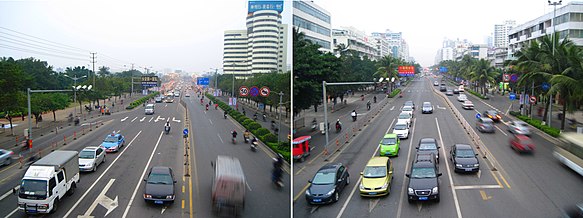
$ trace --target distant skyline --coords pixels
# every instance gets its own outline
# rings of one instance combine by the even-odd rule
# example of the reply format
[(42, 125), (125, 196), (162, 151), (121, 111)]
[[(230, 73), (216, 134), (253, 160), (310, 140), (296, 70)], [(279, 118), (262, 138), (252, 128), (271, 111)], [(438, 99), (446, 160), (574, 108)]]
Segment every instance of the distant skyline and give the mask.
[[(331, 13), (332, 28), (338, 28), (344, 26), (352, 26), (365, 32), (369, 35), (373, 32), (384, 32), (387, 28), (394, 32), (402, 32), (404, 38), (408, 44), (410, 56), (424, 67), (428, 67), (434, 64), (435, 56), (444, 39), (467, 39), (474, 44), (487, 44), (486, 38), (494, 31), (494, 24), (501, 24), (506, 20), (515, 20), (517, 25), (533, 20), (553, 10), (546, 0), (521, 0), (505, 1), (501, 0), (481, 1), (457, 1), (453, 0), (431, 1), (394, 1), (372, 0), (353, 1), (343, 0), (314, 0), (315, 3)], [(559, 8), (568, 4), (571, 0), (565, 0)]]
[[(225, 30), (245, 29), (248, 1), (234, 0), (202, 1), (173, 0), (152, 2), (128, 0), (118, 1), (109, 0), (101, 1), (0, 1), (0, 57), (12, 57), (16, 59), (32, 57), (45, 61), (55, 69), (60, 68), (79, 66), (91, 67), (91, 51), (96, 53), (96, 70), (102, 66), (110, 67), (113, 72), (131, 69), (132, 62), (135, 68), (143, 72), (145, 67), (161, 73), (168, 69), (202, 73), (209, 72), (211, 68), (221, 68), (223, 55), (223, 35)], [(291, 1), (285, 1), (282, 23), (291, 24)], [(291, 51), (291, 36), (289, 45)]]

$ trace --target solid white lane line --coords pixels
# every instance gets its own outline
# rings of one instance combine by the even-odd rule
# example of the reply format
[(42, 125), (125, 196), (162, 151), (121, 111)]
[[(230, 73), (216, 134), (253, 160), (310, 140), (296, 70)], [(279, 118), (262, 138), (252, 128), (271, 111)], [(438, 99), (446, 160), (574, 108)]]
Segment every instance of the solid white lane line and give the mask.
[(223, 144), (224, 142), (222, 138), (218, 133), (217, 135), (221, 141)]
[[(347, 206), (350, 201), (356, 190), (360, 185), (361, 179), (360, 175), (359, 178), (357, 182), (353, 184), (355, 185), (354, 186), (348, 198), (343, 205), (338, 215), (337, 214), (337, 218), (340, 218), (342, 215)], [(371, 158), (375, 156), (380, 148), (380, 146), (377, 146), (371, 157)], [(390, 125), (390, 126), (385, 134), (386, 135), (389, 131), (392, 128), (390, 128), (394, 122), (395, 120), (394, 118), (393, 120)]]
[(455, 189), (458, 190), (478, 189), (500, 189), (504, 188), (499, 185), (467, 185), (465, 186), (454, 186)]
[[(400, 218), (401, 216), (401, 210), (403, 202), (404, 197), (405, 198), (404, 194), (406, 193), (406, 185), (404, 185), (407, 178), (404, 174), (403, 176), (403, 184), (401, 189), (401, 193), (397, 210), (397, 218)], [(405, 174), (408, 172), (409, 166), (411, 162), (410, 160), (413, 146), (412, 144), (413, 142), (413, 137), (414, 131), (412, 131), (412, 133), (410, 137), (410, 143), (407, 157), (405, 169)], [(416, 124), (416, 122), (414, 122), (413, 126), (417, 125)]]
[(12, 211), (12, 212), (5, 216), (5, 218), (7, 218), (11, 216), (18, 211), (18, 208), (16, 208), (16, 209)]
[(209, 119), (209, 121), (211, 124), (212, 125), (213, 124), (212, 120)]
[(508, 108), (505, 114), (508, 115), (510, 110), (512, 106), (512, 103), (511, 103)]
[(148, 122), (150, 122), (154, 119), (153, 118), (152, 116)]
[(73, 211), (86, 196), (92, 189), (100, 180), (109, 170), (116, 162), (119, 158), (123, 156), (123, 155), (131, 146), (136, 138), (140, 135), (142, 131), (139, 131), (137, 134), (128, 144), (114, 160), (105, 170), (95, 181), (87, 190), (77, 201), (71, 208), (63, 217), (65, 218), (69, 216)]
[[(0, 197), (0, 201), (1, 201), (5, 198), (12, 194), (13, 193), (11, 189), (10, 191), (9, 191)], [(20, 187), (20, 185), (16, 185), (18, 186), (14, 187), (14, 189), (19, 189)]]
[(136, 116), (135, 118), (130, 121), (133, 122), (138, 118)]
[(127, 206), (122, 216), (122, 218), (125, 218), (127, 215), (132, 204), (136, 194), (143, 180), (145, 174), (158, 146), (163, 135), (163, 132), (160, 132), (160, 134), (155, 146), (152, 152), (144, 169), (142, 174), (138, 179), (138, 183), (135, 188), (133, 193)]
[[(452, 192), (455, 206), (456, 208), (457, 216), (458, 218), (462, 218), (461, 210), (457, 196), (456, 189), (452, 188)], [(441, 148), (443, 155), (443, 157), (447, 157), (446, 154), (447, 154), (445, 150), (445, 145), (443, 142), (442, 136), (437, 118), (435, 118), (437, 128), (439, 137), (440, 138)], [(447, 158), (443, 158), (445, 159), (446, 169), (447, 169), (449, 182), (451, 187), (454, 187), (453, 180), (450, 168), (449, 166), (449, 162)]]

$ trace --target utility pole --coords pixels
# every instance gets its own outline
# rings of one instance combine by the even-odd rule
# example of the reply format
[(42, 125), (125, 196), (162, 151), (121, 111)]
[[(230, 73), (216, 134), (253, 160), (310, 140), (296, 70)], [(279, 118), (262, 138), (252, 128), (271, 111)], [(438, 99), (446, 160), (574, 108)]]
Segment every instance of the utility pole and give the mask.
[[(549, 5), (553, 5), (554, 6), (553, 19), (552, 18), (553, 34), (551, 35), (552, 43), (552, 53), (554, 57), (555, 51), (555, 40), (556, 30), (555, 26), (556, 12), (556, 7), (557, 5), (561, 5), (562, 1), (562, 0), (557, 1), (559, 2), (552, 2), (549, 0), (548, 1)], [(552, 107), (553, 97), (552, 93), (549, 93), (549, 101), (548, 120), (548, 126), (551, 127), (552, 113)]]
[(279, 99), (278, 116), (278, 126), (277, 135), (278, 139), (277, 143), (279, 146), (280, 138), (281, 124), (281, 120), (282, 112), (281, 114), (282, 100), (282, 96), (285, 94), (281, 91), (277, 94), (279, 95)]
[(134, 91), (134, 79), (133, 75), (134, 69), (134, 63), (132, 63), (131, 66), (131, 72), (130, 70), (131, 74), (131, 88), (130, 97), (131, 97)]
[(92, 57), (92, 61), (91, 62), (93, 65), (93, 85), (94, 89), (96, 87), (95, 84), (96, 80), (95, 65), (96, 61), (95, 60), (95, 54), (97, 54), (93, 52), (92, 54), (91, 52)]

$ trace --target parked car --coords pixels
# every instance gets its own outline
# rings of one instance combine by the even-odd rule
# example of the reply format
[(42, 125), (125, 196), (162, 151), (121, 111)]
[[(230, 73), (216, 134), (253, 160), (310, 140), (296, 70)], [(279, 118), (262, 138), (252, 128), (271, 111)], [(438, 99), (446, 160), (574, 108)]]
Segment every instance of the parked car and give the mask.
[(509, 141), (511, 148), (519, 152), (530, 152), (530, 153), (534, 152), (535, 148), (535, 146), (532, 140), (528, 137), (524, 135), (512, 135)]
[(5, 165), (10, 165), (12, 162), (12, 157), (14, 154), (14, 152), (9, 150), (1, 149), (0, 150), (0, 166)]
[(453, 92), (451, 89), (449, 89), (446, 91), (446, 95), (449, 96), (453, 96), (454, 93)]
[(120, 150), (123, 146), (125, 143), (125, 138), (123, 135), (113, 132), (115, 133), (112, 133), (107, 136), (106, 137), (100, 146), (104, 148), (106, 152), (116, 152)]
[(387, 157), (372, 157), (369, 161), (361, 174), (360, 195), (363, 196), (378, 196), (389, 195), (391, 187), (391, 183), (393, 176), (393, 170), (392, 161)]
[(106, 159), (106, 153), (104, 149), (104, 148), (96, 146), (89, 146), (81, 150), (79, 154), (79, 170), (82, 171), (91, 171), (95, 172), (100, 164), (105, 163)]
[(345, 166), (341, 163), (329, 163), (324, 166), (318, 170), (313, 178), (308, 182), (310, 183), (306, 191), (305, 195), (306, 199), (309, 204), (322, 204), (336, 202), (339, 200), (339, 195), (350, 182), (349, 178), (349, 174)]
[(473, 102), (469, 101), (465, 100), (467, 101), (465, 101), (462, 103), (462, 107), (463, 109), (472, 110), (474, 109), (474, 106)]
[(423, 102), (422, 107), (422, 112), (423, 114), (428, 113), (433, 113), (434, 108), (430, 102)]
[(458, 95), (457, 99), (459, 102), (464, 102), (468, 100), (466, 95), (464, 94), (459, 94), (459, 97)]
[(527, 123), (526, 123), (522, 121), (510, 121), (507, 127), (508, 127), (508, 131), (509, 131), (514, 134), (525, 135), (530, 136), (531, 133)]
[(407, 112), (401, 112), (398, 117), (397, 123), (402, 122), (406, 122), (410, 127), (412, 123), (412, 114)]
[(410, 204), (416, 200), (421, 201), (434, 200), (440, 202), (439, 181), (438, 177), (442, 175), (439, 171), (438, 166), (433, 155), (423, 154), (417, 154), (416, 159), (413, 161), (410, 172), (405, 175), (409, 178), (407, 187), (408, 201)]
[(479, 161), (477, 157), (478, 155), (474, 151), (470, 145), (464, 144), (454, 144), (450, 151), (450, 158), (454, 166), (454, 172), (479, 172)]
[(392, 133), (396, 134), (400, 139), (404, 139), (403, 138), (407, 139), (409, 135), (410, 130), (409, 128), (409, 124), (405, 122), (399, 122), (396, 124), (395, 125)]
[(385, 134), (385, 135), (379, 144), (380, 148), (380, 156), (398, 156), (398, 155), (400, 148), (400, 140), (397, 135), (393, 133), (388, 133), (390, 134)]
[(488, 118), (480, 117), (479, 119), (478, 117), (476, 124), (476, 128), (481, 132), (494, 133), (495, 131), (494, 127), (494, 123), (492, 119)]
[(434, 155), (437, 162), (439, 165), (439, 150), (440, 146), (438, 146), (437, 140), (434, 138), (421, 138), (418, 145), (416, 148), (417, 150), (417, 154), (430, 154)]
[(174, 176), (172, 169), (168, 167), (160, 166), (155, 166), (150, 169), (147, 178), (144, 179), (145, 183), (145, 189), (143, 197), (146, 202), (152, 202), (155, 204), (173, 203), (175, 199), (175, 183), (177, 182)]
[(502, 118), (500, 114), (497, 111), (493, 110), (486, 110), (482, 115), (482, 117), (486, 117), (491, 119), (495, 122), (500, 122)]

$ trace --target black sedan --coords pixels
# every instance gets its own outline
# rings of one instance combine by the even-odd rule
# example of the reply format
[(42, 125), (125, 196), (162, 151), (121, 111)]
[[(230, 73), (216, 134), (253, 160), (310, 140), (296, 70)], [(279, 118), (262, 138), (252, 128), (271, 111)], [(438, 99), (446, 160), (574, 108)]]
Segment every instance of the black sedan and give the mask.
[(313, 179), (308, 181), (310, 184), (305, 194), (306, 199), (309, 204), (322, 204), (334, 202), (338, 201), (340, 192), (349, 184), (349, 174), (346, 167), (341, 163), (331, 163), (326, 165), (319, 169)]
[(450, 152), (450, 157), (453, 163), (455, 172), (479, 172), (479, 161), (477, 157), (478, 155), (474, 151), (470, 145), (464, 144), (454, 144)]
[(155, 166), (150, 169), (148, 176), (144, 181), (146, 182), (145, 187), (145, 192), (143, 196), (146, 202), (152, 202), (155, 204), (163, 204), (166, 202), (173, 203), (175, 198), (175, 185), (176, 181), (173, 174), (172, 169), (168, 167), (159, 166)]
[(417, 154), (431, 154), (435, 156), (437, 163), (439, 163), (439, 150), (440, 146), (438, 146), (437, 140), (434, 138), (421, 138), (418, 145), (416, 148), (417, 150)]

